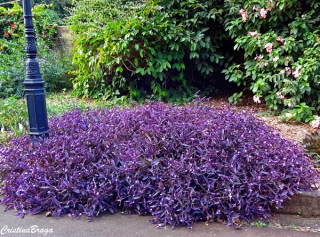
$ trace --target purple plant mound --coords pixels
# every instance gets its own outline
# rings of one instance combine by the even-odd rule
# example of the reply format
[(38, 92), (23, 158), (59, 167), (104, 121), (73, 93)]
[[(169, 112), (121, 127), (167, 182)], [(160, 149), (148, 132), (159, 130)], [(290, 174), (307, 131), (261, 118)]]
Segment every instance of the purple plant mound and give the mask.
[(281, 207), (282, 201), (300, 189), (309, 190), (319, 178), (312, 162), (296, 145), (282, 138), (271, 128), (248, 113), (239, 113), (227, 108), (212, 108), (199, 101), (186, 106), (174, 106), (158, 102), (124, 109), (119, 108), (88, 110), (83, 112), (76, 110), (50, 120), (50, 139), (43, 141), (37, 145), (32, 145), (28, 136), (14, 139), (10, 146), (0, 149), (0, 173), (4, 175), (2, 184), (3, 198), (1, 203), (6, 205), (6, 209), (15, 208), (22, 217), (27, 213), (35, 214), (44, 211), (49, 212), (54, 216), (65, 214), (78, 217), (84, 213), (90, 219), (106, 211), (113, 213), (119, 210), (126, 212), (152, 216), (154, 224), (175, 226), (184, 225), (190, 226), (198, 220), (225, 219), (231, 225), (236, 218), (250, 220), (256, 217), (268, 217), (272, 206)]

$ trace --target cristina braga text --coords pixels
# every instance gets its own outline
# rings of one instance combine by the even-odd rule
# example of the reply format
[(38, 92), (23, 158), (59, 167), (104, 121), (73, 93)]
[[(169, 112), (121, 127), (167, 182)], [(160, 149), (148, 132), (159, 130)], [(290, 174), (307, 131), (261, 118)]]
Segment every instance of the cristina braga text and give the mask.
[(1, 235), (10, 234), (43, 234), (45, 237), (48, 233), (51, 234), (53, 233), (53, 229), (44, 228), (40, 228), (36, 225), (34, 225), (29, 228), (15, 227), (11, 228), (7, 225), (6, 225), (2, 227), (0, 233)]

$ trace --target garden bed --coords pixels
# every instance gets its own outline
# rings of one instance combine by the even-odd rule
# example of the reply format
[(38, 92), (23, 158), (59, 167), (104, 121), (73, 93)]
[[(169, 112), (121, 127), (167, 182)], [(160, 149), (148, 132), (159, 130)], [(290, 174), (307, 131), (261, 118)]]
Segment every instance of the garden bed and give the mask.
[(50, 126), (51, 130), (50, 139), (37, 146), (31, 145), (28, 135), (15, 139), (9, 148), (2, 150), (0, 156), (5, 157), (0, 166), (9, 173), (4, 179), (4, 198), (1, 202), (9, 208), (14, 207), (22, 217), (29, 211), (34, 214), (45, 211), (57, 217), (63, 214), (77, 216), (84, 214), (90, 219), (102, 212), (114, 212), (118, 210), (145, 215), (152, 215), (154, 224), (175, 226), (180, 225), (190, 226), (197, 220), (225, 219), (232, 226), (240, 218), (251, 222), (255, 217), (269, 218), (272, 205), (280, 207), (283, 201), (298, 190), (310, 190), (318, 177), (309, 160), (298, 146), (284, 139), (271, 128), (248, 113), (223, 106), (217, 107), (197, 99), (192, 105), (177, 106), (156, 102), (139, 106), (120, 108), (87, 110), (83, 111), (75, 110), (51, 119)]

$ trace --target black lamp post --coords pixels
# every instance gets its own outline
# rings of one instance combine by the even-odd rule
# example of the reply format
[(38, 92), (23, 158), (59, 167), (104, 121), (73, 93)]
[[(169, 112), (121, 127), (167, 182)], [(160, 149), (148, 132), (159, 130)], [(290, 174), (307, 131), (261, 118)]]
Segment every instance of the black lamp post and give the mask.
[(32, 142), (36, 142), (40, 137), (47, 138), (49, 135), (49, 131), (47, 115), (45, 96), (44, 89), (44, 82), (41, 76), (39, 68), (39, 64), (36, 59), (37, 51), (35, 43), (35, 39), (34, 26), (32, 21), (32, 17), (30, 0), (23, 0), (24, 24), (25, 28), (26, 46), (25, 50), (26, 50), (27, 61), (26, 64), (26, 77), (23, 83), (25, 87), (25, 93), (27, 104), (29, 123), (29, 132)]

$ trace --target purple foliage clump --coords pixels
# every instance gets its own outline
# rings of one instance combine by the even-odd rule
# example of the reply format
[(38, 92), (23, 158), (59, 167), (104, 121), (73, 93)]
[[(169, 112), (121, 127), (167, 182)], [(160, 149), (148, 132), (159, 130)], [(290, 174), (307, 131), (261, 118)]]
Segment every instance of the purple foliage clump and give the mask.
[(85, 213), (89, 220), (103, 212), (112, 212), (121, 211), (143, 215), (152, 215), (154, 223), (160, 226), (167, 225), (176, 226), (185, 225), (189, 226), (199, 220), (225, 219), (231, 225), (235, 218), (250, 220), (257, 217), (268, 217), (273, 206), (280, 208), (283, 201), (299, 190), (310, 190), (317, 182), (319, 177), (314, 165), (301, 149), (294, 144), (282, 138), (279, 134), (249, 113), (235, 112), (228, 107), (213, 108), (200, 101), (184, 106), (178, 106), (157, 102), (126, 108), (98, 109), (82, 111), (75, 110), (50, 120), (50, 139), (44, 140), (37, 144), (31, 144), (28, 136), (15, 138), (9, 146), (0, 149), (0, 172), (3, 176), (2, 192), (4, 196), (0, 203), (6, 205), (6, 209), (13, 208), (22, 216), (26, 213), (34, 214), (45, 211), (57, 217), (66, 214), (77, 217)]

